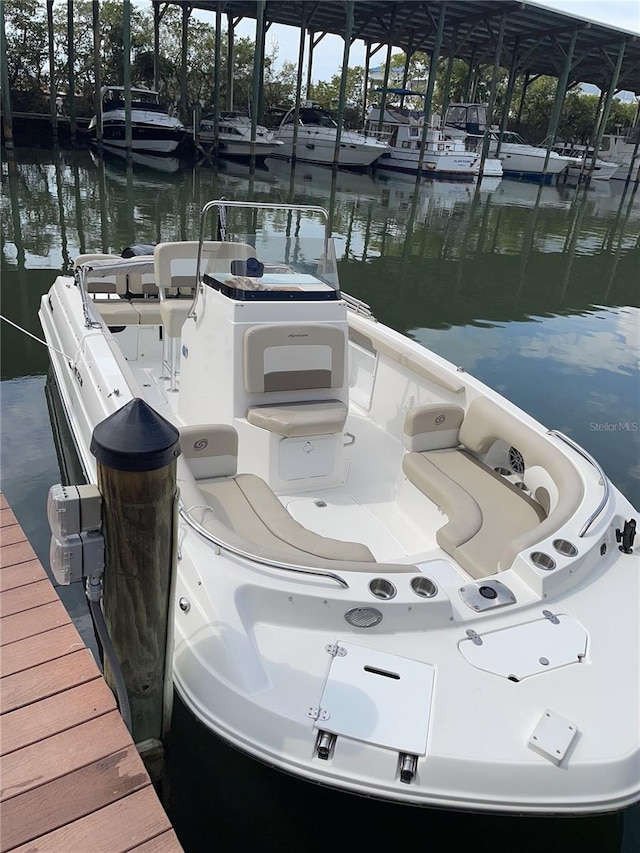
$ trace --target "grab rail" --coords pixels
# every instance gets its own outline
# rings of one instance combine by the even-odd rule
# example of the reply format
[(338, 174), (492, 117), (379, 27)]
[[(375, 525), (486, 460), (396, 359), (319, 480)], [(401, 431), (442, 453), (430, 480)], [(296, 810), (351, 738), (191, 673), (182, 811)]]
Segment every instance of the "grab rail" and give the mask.
[(179, 514), (191, 527), (220, 548), (240, 557), (265, 565), (292, 572), (328, 578), (336, 582), (345, 589), (349, 588), (348, 583), (340, 576), (332, 572), (300, 566), (260, 557), (224, 542), (213, 535), (193, 518), (186, 507), (180, 505)]
[(548, 434), (553, 435), (561, 439), (592, 465), (599, 474), (603, 484), (603, 496), (598, 506), (591, 514), (582, 527), (578, 535), (582, 539), (595, 520), (601, 513), (609, 501), (610, 495), (610, 486), (609, 481), (604, 471), (597, 461), (582, 447), (560, 431), (556, 430), (549, 430)]

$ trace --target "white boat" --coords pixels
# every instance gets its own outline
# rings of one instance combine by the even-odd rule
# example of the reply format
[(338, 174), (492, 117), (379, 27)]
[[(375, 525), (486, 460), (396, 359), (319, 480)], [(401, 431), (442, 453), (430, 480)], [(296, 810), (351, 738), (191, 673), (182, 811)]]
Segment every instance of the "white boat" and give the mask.
[[(622, 809), (640, 799), (640, 558), (632, 551), (637, 512), (587, 452), (561, 433), (549, 429), (469, 374), (377, 320), (366, 305), (341, 292), (325, 209), (215, 200), (203, 205), (200, 241), (158, 244), (147, 257), (79, 256), (74, 275), (60, 275), (42, 299), (39, 314), (59, 390), (87, 479), (98, 482), (91, 438), (97, 425), (127, 407), (149, 406), (179, 438), (181, 453), (175, 462), (179, 500), (175, 588), (173, 676), (177, 692), (196, 718), (210, 731), (262, 762), (313, 783), (395, 803), (514, 814), (592, 814)], [(261, 225), (235, 242), (203, 241), (221, 208), (227, 233), (252, 210)], [(179, 288), (185, 298), (167, 298)]]
[(585, 145), (569, 142), (556, 142), (551, 149), (562, 156), (570, 157), (580, 162), (580, 165), (568, 166), (567, 175), (578, 180), (589, 177), (593, 180), (604, 181), (610, 180), (618, 169), (618, 164), (596, 157), (594, 163), (593, 148)]
[[(305, 102), (299, 109), (299, 115), (295, 153), (296, 160), (324, 165), (332, 165), (334, 161), (335, 147), (338, 125), (330, 113), (312, 102)], [(338, 166), (345, 168), (366, 168), (390, 153), (389, 145), (375, 138), (342, 127), (340, 135), (340, 145)], [(283, 143), (281, 155), (289, 159), (294, 155), (293, 139), (294, 131), (295, 109), (291, 108), (284, 116), (279, 126), (274, 132), (274, 137)]]
[(552, 150), (547, 161), (547, 148), (532, 146), (525, 142), (519, 134), (505, 131), (501, 135), (498, 128), (487, 124), (487, 108), (485, 104), (463, 103), (452, 103), (447, 108), (443, 130), (448, 137), (464, 139), (466, 147), (476, 150), (482, 145), (486, 133), (490, 136), (489, 151), (491, 155), (501, 160), (504, 176), (528, 179), (548, 183), (571, 167), (582, 167), (580, 158), (563, 156)]
[[(220, 113), (218, 121), (218, 153), (223, 157), (230, 157), (236, 159), (250, 159), (252, 147), (252, 126), (250, 117), (239, 112), (228, 111)], [(277, 155), (284, 145), (282, 141), (274, 138), (274, 134), (262, 125), (257, 125), (254, 151), (256, 160), (263, 161), (268, 157)], [(215, 116), (211, 114), (201, 118), (197, 137), (204, 142), (211, 142), (215, 140)]]
[[(391, 150), (390, 156), (380, 159), (375, 166), (385, 170), (417, 174), (420, 160), (424, 122), (424, 113), (395, 107), (385, 107), (382, 124), (380, 128), (380, 107), (374, 106), (369, 109), (364, 131), (387, 142)], [(426, 134), (421, 174), (439, 178), (473, 181), (478, 177), (481, 161), (481, 151), (468, 151), (462, 139), (447, 139), (440, 128), (440, 117), (434, 114)], [(499, 159), (486, 157), (482, 174), (491, 178), (501, 178), (504, 170)]]
[[(136, 153), (162, 155), (173, 154), (184, 137), (185, 127), (179, 119), (170, 115), (161, 103), (159, 93), (150, 89), (131, 87), (131, 150)], [(100, 92), (100, 113), (91, 119), (88, 130), (93, 140), (97, 140), (97, 128), (101, 126), (102, 142), (115, 150), (126, 150), (126, 125), (125, 88), (121, 86), (103, 86)]]
[(616, 164), (617, 168), (612, 176), (613, 180), (624, 180), (628, 178), (632, 181), (640, 181), (640, 147), (637, 140), (640, 135), (640, 125), (636, 124), (634, 128), (626, 132), (622, 131), (603, 135), (599, 152), (601, 156), (609, 162)]

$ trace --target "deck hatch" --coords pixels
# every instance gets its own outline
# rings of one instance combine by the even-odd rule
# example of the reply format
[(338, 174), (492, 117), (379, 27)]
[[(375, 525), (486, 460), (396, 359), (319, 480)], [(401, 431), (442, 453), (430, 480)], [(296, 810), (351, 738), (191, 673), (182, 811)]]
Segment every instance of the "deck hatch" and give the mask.
[(475, 643), (469, 638), (462, 639), (459, 644), (459, 650), (472, 665), (478, 668), (516, 681), (560, 667), (581, 662), (586, 654), (587, 644), (587, 632), (575, 619), (566, 614), (558, 614), (552, 620), (546, 616), (534, 621), (486, 633), (478, 630), (482, 643)]
[(323, 690), (320, 706), (326, 718), (316, 721), (315, 726), (325, 731), (406, 753), (425, 755), (434, 681), (435, 668), (431, 665), (369, 648), (337, 641), (341, 652), (333, 657), (330, 670)]

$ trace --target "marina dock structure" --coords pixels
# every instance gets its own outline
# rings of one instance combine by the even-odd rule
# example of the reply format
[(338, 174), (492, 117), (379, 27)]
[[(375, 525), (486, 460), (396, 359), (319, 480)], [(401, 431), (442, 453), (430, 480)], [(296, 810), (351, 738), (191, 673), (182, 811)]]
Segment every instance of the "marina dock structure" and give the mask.
[[(360, 39), (366, 47), (362, 124), (366, 112), (371, 60), (386, 54), (379, 110), (384, 115), (393, 47), (402, 49), (406, 57), (401, 86), (406, 87), (410, 60), (418, 52), (429, 56), (424, 108), (422, 150), (433, 110), (436, 73), (439, 66), (444, 69), (442, 116), (450, 100), (453, 60), (460, 59), (468, 66), (462, 101), (475, 101), (481, 66), (493, 68), (488, 101), (488, 125), (498, 116), (497, 99), (499, 77), (508, 81), (501, 108), (500, 131), (518, 129), (528, 86), (542, 75), (557, 79), (554, 101), (545, 138), (548, 159), (557, 135), (564, 100), (570, 88), (579, 83), (595, 85), (601, 92), (592, 133), (593, 162), (598, 155), (616, 91), (640, 92), (640, 40), (637, 34), (520, 0), (422, 0), (346, 0), (342, 3), (312, 0), (195, 0), (189, 3), (152, 1), (154, 38), (153, 61), (154, 90), (160, 86), (160, 31), (166, 7), (176, 6), (182, 14), (181, 61), (179, 69), (180, 95), (177, 108), (183, 122), (191, 121), (188, 91), (188, 54), (189, 18), (194, 11), (210, 14), (215, 22), (215, 73), (208, 99), (214, 106), (214, 151), (218, 141), (218, 120), (221, 110), (234, 110), (234, 37), (236, 25), (245, 18), (255, 20), (255, 46), (251, 98), (252, 140), (256, 140), (256, 127), (264, 122), (264, 62), (267, 31), (272, 24), (283, 24), (299, 32), (299, 47), (294, 102), (298, 110), (304, 97), (310, 98), (314, 49), (327, 34), (341, 36), (344, 42), (333, 166), (339, 163), (340, 142), (346, 106), (346, 88), (351, 43)], [(54, 66), (52, 0), (47, 3), (50, 65), (50, 107), (53, 138), (57, 140), (58, 122), (56, 99), (57, 83), (68, 82), (71, 138), (74, 142), (77, 125), (73, 95), (77, 86), (72, 63), (68, 81), (57, 80)], [(131, 140), (131, 3), (123, 4), (123, 69), (127, 138)], [(100, 3), (93, 3), (94, 54), (93, 85), (97, 94), (102, 86), (99, 48)], [(11, 95), (7, 84), (3, 86), (3, 131), (6, 148), (14, 147)], [(9, 80), (5, 47), (6, 33), (3, 8), (0, 4), (0, 60), (3, 80)], [(71, 47), (74, 39), (72, 3), (68, 1), (67, 41)], [(223, 14), (226, 19), (226, 57), (222, 58)], [(522, 92), (518, 108), (514, 105), (517, 80)], [(516, 128), (507, 128), (507, 119), (517, 113)], [(303, 69), (306, 65), (306, 93), (303, 97)], [(481, 172), (486, 158), (486, 145), (482, 155)], [(295, 152), (298, 132), (292, 138)], [(98, 148), (103, 142), (96, 131)]]
[(116, 702), (93, 657), (85, 645), (3, 494), (0, 497), (0, 853), (101, 853), (125, 853), (181, 853), (182, 848), (131, 737), (117, 709)]

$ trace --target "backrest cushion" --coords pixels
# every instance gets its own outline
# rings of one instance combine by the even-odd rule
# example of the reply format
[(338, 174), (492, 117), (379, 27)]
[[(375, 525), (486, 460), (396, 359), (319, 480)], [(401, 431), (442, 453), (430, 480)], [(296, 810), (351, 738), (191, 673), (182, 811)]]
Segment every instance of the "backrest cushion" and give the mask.
[(250, 327), (244, 334), (244, 378), (245, 390), (250, 393), (279, 392), (340, 388), (344, 385), (346, 337), (345, 330), (333, 324), (315, 325), (279, 325)]
[(433, 403), (411, 408), (407, 413), (405, 419), (403, 438), (404, 445), (408, 450), (421, 452), (439, 449), (456, 447), (459, 443), (459, 432), (464, 416), (464, 409), (460, 406), (451, 404)]
[(232, 426), (221, 424), (201, 424), (180, 427), (180, 442), (182, 453), (189, 466), (196, 480), (235, 475), (237, 468), (238, 438), (236, 430)]

